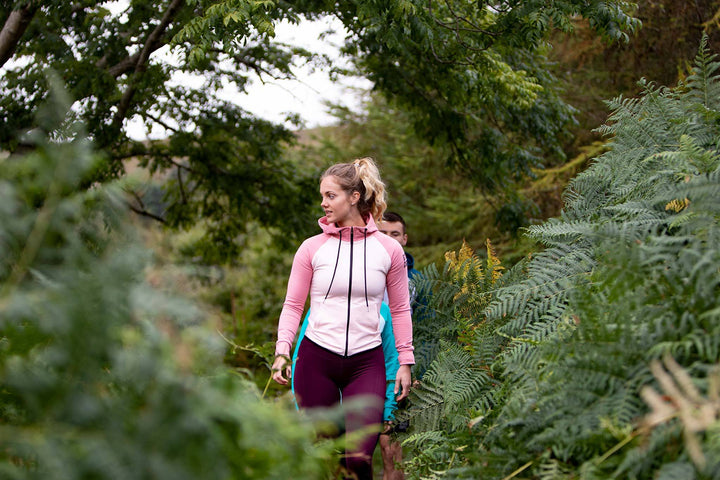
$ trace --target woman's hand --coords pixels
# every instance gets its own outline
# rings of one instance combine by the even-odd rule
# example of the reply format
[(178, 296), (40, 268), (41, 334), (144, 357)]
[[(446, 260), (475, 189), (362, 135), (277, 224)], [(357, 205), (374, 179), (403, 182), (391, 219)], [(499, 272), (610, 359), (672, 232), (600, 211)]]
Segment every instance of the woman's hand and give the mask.
[[(394, 391), (396, 398), (398, 402), (403, 399), (408, 397), (411, 385), (411, 374), (410, 365), (401, 365), (398, 370), (396, 377), (396, 381)], [(401, 394), (398, 396), (399, 392)]]
[(288, 385), (288, 379), (291, 378), (291, 365), (289, 359), (286, 355), (277, 355), (275, 359), (271, 368), (272, 374), (272, 379), (281, 385)]

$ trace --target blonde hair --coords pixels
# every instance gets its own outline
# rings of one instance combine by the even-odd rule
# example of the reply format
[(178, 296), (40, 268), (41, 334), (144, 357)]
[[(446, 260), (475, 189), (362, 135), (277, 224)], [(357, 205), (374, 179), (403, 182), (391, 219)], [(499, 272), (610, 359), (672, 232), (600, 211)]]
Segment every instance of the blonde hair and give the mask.
[(371, 215), (376, 221), (380, 221), (387, 207), (386, 200), (385, 185), (381, 179), (379, 170), (371, 157), (358, 158), (352, 162), (336, 164), (328, 168), (321, 176), (321, 180), (329, 176), (336, 177), (340, 186), (346, 193), (351, 194), (355, 191), (360, 192), (360, 199), (357, 204), (360, 213), (365, 220)]

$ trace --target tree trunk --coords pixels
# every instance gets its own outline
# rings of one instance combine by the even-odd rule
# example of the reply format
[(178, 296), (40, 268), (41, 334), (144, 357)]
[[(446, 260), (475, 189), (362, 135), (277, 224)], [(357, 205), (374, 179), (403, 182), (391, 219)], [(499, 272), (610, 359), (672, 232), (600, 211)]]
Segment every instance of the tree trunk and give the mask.
[(29, 25), (37, 10), (38, 6), (33, 2), (20, 9), (12, 11), (6, 20), (0, 33), (0, 67), (2, 67), (13, 55), (21, 38)]

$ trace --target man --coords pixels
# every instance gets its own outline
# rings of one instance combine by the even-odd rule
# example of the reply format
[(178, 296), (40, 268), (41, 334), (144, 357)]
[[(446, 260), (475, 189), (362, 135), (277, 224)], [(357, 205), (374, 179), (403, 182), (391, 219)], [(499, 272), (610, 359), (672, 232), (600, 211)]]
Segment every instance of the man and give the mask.
[[(402, 445), (391, 437), (391, 433), (405, 431), (408, 427), (407, 422), (394, 423), (394, 414), (390, 414), (393, 420), (385, 421), (385, 427), (379, 439), (383, 463), (383, 480), (404, 480), (404, 473), (394, 467), (402, 462)], [(404, 248), (407, 244), (408, 238), (405, 221), (400, 215), (394, 212), (385, 212), (381, 221), (378, 225), (379, 231), (398, 241)], [(414, 267), (414, 258), (409, 253), (405, 252), (408, 271), (410, 294), (410, 305), (414, 305), (416, 298), (416, 290), (412, 282), (413, 278), (420, 274)]]
[[(389, 236), (397, 241), (405, 248), (408, 240), (408, 236), (406, 232), (406, 224), (403, 218), (398, 214), (394, 212), (384, 212), (382, 220), (378, 226), (379, 231)], [(405, 252), (409, 281), (410, 279), (410, 303), (413, 307), (416, 299), (416, 290), (411, 281), (421, 273), (414, 268), (414, 259), (412, 255), (407, 252)]]

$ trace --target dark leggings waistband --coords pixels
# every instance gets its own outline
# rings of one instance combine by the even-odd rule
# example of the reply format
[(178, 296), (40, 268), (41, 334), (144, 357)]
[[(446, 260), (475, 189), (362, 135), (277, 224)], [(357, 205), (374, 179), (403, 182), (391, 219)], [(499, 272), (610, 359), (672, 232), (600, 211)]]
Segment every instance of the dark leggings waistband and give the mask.
[(346, 356), (336, 353), (324, 347), (313, 341), (309, 338), (306, 335), (302, 340), (303, 343), (308, 342), (318, 348), (328, 353), (327, 354), (335, 356), (340, 359), (348, 359), (357, 357), (359, 355), (369, 355), (379, 349), (382, 350), (382, 344), (367, 350), (350, 355)]

